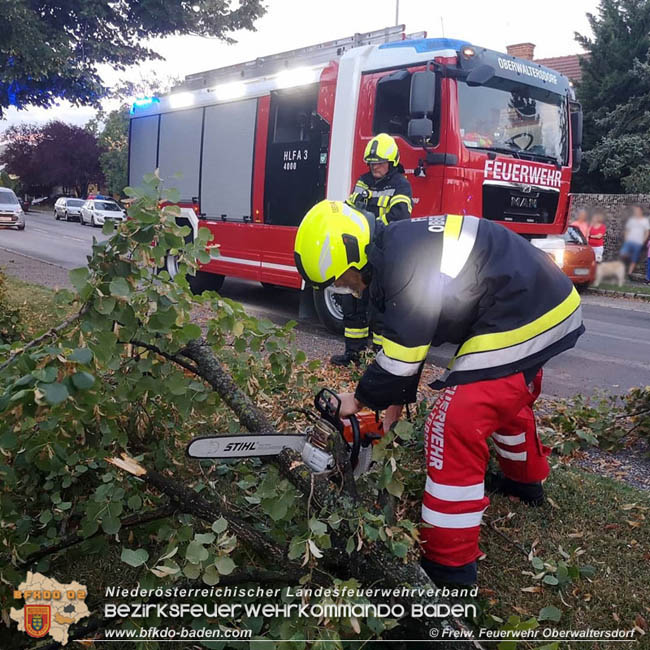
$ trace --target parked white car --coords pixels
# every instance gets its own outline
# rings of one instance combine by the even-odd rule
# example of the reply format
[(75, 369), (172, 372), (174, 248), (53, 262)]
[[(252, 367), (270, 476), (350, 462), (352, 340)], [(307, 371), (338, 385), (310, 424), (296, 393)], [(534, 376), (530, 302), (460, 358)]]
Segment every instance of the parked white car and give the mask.
[(25, 230), (25, 216), (20, 203), (14, 192), (8, 188), (0, 187), (0, 227), (14, 227), (20, 230)]
[(72, 219), (77, 220), (81, 220), (81, 209), (84, 204), (84, 200), (82, 199), (66, 197), (61, 197), (54, 203), (54, 215), (56, 220), (63, 219), (67, 221)]
[(126, 213), (114, 200), (92, 199), (86, 201), (81, 209), (81, 217), (80, 222), (82, 226), (89, 224), (92, 226), (100, 226), (104, 224), (106, 220), (122, 221), (126, 219)]

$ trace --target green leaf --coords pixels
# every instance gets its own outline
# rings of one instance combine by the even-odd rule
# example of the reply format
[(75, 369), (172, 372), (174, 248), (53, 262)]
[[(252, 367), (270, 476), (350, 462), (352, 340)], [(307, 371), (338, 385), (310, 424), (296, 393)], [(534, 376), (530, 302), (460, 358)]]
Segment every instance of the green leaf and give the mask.
[(121, 521), (116, 517), (108, 516), (102, 520), (102, 528), (106, 534), (111, 535), (116, 534), (120, 530), (121, 526)]
[(96, 311), (101, 314), (107, 316), (113, 313), (116, 305), (116, 299), (112, 297), (101, 297), (95, 302), (94, 306)]
[(140, 496), (138, 495), (133, 495), (128, 499), (127, 504), (130, 509), (135, 511), (139, 510), (142, 506), (142, 500)]
[(233, 571), (236, 566), (234, 562), (230, 557), (226, 556), (222, 556), (216, 559), (215, 565), (217, 569), (221, 575), (229, 575)]
[(406, 557), (408, 550), (408, 546), (401, 542), (396, 542), (392, 544), (392, 551), (394, 555), (402, 559)]
[(540, 571), (544, 569), (544, 563), (541, 558), (540, 558), (536, 556), (532, 558), (531, 562), (534, 568), (538, 571)]
[(194, 580), (198, 578), (201, 572), (201, 568), (199, 564), (189, 563), (184, 567), (183, 572), (187, 578)]
[(53, 383), (39, 384), (38, 388), (42, 391), (47, 402), (52, 405), (56, 405), (66, 400), (69, 395), (68, 390), (65, 385), (57, 382)]
[(75, 288), (79, 291), (84, 287), (88, 280), (89, 276), (89, 271), (87, 267), (81, 267), (71, 270), (69, 273), (69, 277), (72, 284)]
[(58, 369), (53, 366), (45, 366), (47, 367), (33, 371), (32, 375), (40, 382), (47, 383), (51, 383), (57, 380), (58, 373)]
[(95, 381), (95, 377), (89, 373), (83, 371), (72, 374), (72, 382), (77, 389), (82, 390), (86, 390), (90, 388), (94, 385)]
[(544, 583), (549, 585), (554, 586), (559, 584), (559, 581), (555, 576), (548, 574), (544, 576), (543, 581)]
[(540, 621), (548, 620), (556, 622), (560, 621), (562, 613), (557, 607), (553, 606), (546, 606), (540, 610), (539, 614), (537, 618)]
[(132, 550), (127, 548), (123, 548), (121, 555), (121, 560), (127, 564), (133, 567), (137, 567), (141, 566), (146, 563), (149, 557), (149, 554), (147, 550), (143, 549)]
[(200, 534), (196, 534), (194, 540), (200, 544), (209, 544), (213, 543), (215, 539), (215, 535), (212, 533), (204, 533)]
[(224, 532), (227, 528), (228, 524), (227, 520), (222, 517), (215, 521), (212, 525), (212, 529), (216, 534), (220, 534)]
[(89, 520), (87, 519), (82, 522), (80, 529), (81, 533), (83, 537), (89, 537), (95, 534), (99, 528), (99, 522), (95, 519)]
[(15, 432), (9, 431), (0, 436), (0, 448), (8, 451), (14, 449), (17, 445), (18, 441)]
[(185, 556), (187, 560), (193, 564), (197, 564), (208, 559), (209, 554), (206, 548), (201, 544), (195, 541), (193, 541), (188, 544)]
[(399, 499), (402, 495), (404, 487), (402, 482), (394, 479), (393, 479), (387, 484), (386, 488), (389, 493)]
[(69, 360), (78, 363), (85, 365), (89, 364), (92, 360), (94, 356), (92, 352), (89, 348), (76, 348), (68, 357)]
[(583, 565), (585, 566), (580, 567), (579, 571), (581, 576), (588, 577), (593, 577), (596, 573), (596, 568), (592, 566), (588, 565)]
[(320, 536), (327, 533), (327, 525), (320, 521), (315, 519), (311, 519), (309, 523), (309, 527), (316, 536)]
[(202, 578), (204, 583), (211, 586), (217, 584), (220, 578), (217, 570), (215, 566), (211, 565), (204, 571)]
[(113, 279), (110, 283), (109, 287), (111, 295), (122, 297), (126, 297), (130, 296), (131, 292), (130, 287), (128, 283), (124, 278), (119, 277)]

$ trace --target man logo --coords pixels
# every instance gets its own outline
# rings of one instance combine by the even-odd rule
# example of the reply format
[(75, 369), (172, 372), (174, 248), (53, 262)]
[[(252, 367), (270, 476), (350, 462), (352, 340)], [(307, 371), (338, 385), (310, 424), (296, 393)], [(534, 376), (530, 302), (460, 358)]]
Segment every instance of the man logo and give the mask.
[(25, 630), (28, 635), (35, 638), (41, 638), (48, 634), (51, 624), (51, 605), (26, 605), (24, 609), (24, 616)]

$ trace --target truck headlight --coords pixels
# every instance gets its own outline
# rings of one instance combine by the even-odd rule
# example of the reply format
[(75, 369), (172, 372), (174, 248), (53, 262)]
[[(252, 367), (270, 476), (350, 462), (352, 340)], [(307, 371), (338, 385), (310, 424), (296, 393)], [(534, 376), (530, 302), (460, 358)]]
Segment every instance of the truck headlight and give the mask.
[(558, 267), (562, 268), (564, 263), (564, 251), (565, 250), (561, 249), (559, 250), (555, 250), (552, 252), (552, 256), (555, 262), (558, 266)]

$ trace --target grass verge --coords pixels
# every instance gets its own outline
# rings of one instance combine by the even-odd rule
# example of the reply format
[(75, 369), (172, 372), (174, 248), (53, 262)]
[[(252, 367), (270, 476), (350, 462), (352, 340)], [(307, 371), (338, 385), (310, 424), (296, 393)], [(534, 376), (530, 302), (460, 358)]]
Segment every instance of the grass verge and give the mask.
[[(650, 510), (650, 495), (612, 480), (565, 465), (555, 466), (545, 486), (548, 499), (542, 508), (531, 508), (501, 496), (493, 496), (484, 520), (481, 536), (481, 548), (488, 555), (479, 565), (479, 583), (488, 617), (496, 616), (505, 620), (514, 614), (526, 620), (532, 617), (538, 618), (543, 608), (553, 606), (561, 613), (558, 622), (545, 621), (539, 624), (564, 630), (645, 628), (650, 611), (650, 594), (648, 562), (650, 558), (650, 525), (647, 514)], [(560, 561), (567, 565), (571, 574), (584, 568), (586, 575), (564, 582)], [(610, 647), (612, 643), (594, 642), (587, 647), (595, 649)], [(535, 645), (522, 642), (516, 647), (531, 648)], [(647, 641), (637, 631), (640, 647)], [(634, 647), (632, 642), (628, 645), (618, 642), (617, 647)], [(575, 647), (569, 643), (561, 643), (560, 648)], [(559, 579), (560, 585), (550, 584)]]
[(650, 295), (650, 285), (634, 284), (625, 284), (620, 287), (618, 285), (606, 284), (602, 284), (598, 287), (593, 287), (600, 289), (625, 293), (638, 293)]
[(56, 304), (55, 291), (49, 288), (34, 284), (28, 283), (10, 275), (6, 275), (7, 300), (11, 305), (16, 307), (20, 310), (22, 322), (24, 329), (24, 338), (28, 340), (56, 325), (70, 315)]

